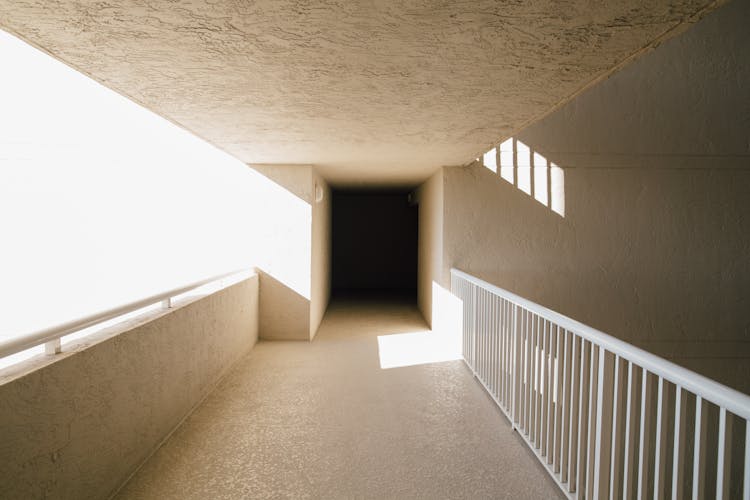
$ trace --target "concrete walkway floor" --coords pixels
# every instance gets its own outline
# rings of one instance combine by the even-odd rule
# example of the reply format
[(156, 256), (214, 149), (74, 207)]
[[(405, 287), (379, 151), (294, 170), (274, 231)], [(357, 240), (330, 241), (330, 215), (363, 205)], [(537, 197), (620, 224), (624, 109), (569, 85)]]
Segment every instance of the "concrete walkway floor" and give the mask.
[(378, 336), (427, 331), (427, 327), (414, 305), (336, 302), (331, 305), (314, 342), (260, 342), (117, 495), (121, 499), (181, 499), (308, 498), (340, 499), (369, 498), (494, 498), (526, 499), (565, 498), (460, 360), (381, 369)]

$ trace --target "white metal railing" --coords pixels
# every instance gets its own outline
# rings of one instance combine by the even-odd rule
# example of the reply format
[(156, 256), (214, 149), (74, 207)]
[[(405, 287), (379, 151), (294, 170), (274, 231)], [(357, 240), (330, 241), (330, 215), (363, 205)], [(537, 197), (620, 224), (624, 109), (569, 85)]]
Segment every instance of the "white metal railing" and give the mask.
[(750, 500), (750, 397), (652, 354), (461, 271), (451, 269), (451, 292), (463, 302), (463, 359), (568, 497), (580, 499), (742, 498)]
[(139, 300), (98, 312), (54, 326), (39, 330), (16, 335), (6, 340), (0, 341), (0, 358), (14, 354), (45, 343), (45, 350), (47, 354), (56, 354), (61, 352), (61, 337), (124, 315), (145, 307), (159, 303), (165, 308), (172, 308), (172, 298), (191, 291), (202, 286), (222, 280), (241, 277), (249, 274), (250, 270), (241, 270), (222, 274), (191, 283), (187, 285), (154, 295)]

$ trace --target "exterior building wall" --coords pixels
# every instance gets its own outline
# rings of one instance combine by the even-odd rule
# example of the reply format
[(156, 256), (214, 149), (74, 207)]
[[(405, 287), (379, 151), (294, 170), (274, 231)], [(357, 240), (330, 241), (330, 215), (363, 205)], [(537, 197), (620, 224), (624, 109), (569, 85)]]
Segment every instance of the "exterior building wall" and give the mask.
[[(265, 206), (260, 207), (260, 212), (249, 217), (253, 239), (256, 243), (253, 247), (254, 260), (260, 272), (260, 338), (272, 340), (312, 340), (325, 312), (330, 295), (330, 222), (331, 218), (330, 189), (324, 179), (310, 165), (252, 165), (252, 169), (263, 175), (273, 186), (266, 186)], [(316, 187), (321, 188), (323, 196), (320, 202), (316, 201)]]
[[(741, 390), (750, 392), (750, 220), (747, 197), (750, 192), (750, 142), (748, 135), (750, 68), (743, 60), (750, 49), (750, 3), (736, 1), (706, 17), (692, 29), (675, 38), (520, 133), (481, 163), (445, 170), (444, 254), (448, 264), (677, 362)], [(563, 207), (553, 206), (554, 190), (564, 188)], [(523, 166), (533, 164), (530, 170), (522, 173)], [(448, 284), (445, 270), (440, 279)], [(537, 168), (543, 171), (537, 182)]]

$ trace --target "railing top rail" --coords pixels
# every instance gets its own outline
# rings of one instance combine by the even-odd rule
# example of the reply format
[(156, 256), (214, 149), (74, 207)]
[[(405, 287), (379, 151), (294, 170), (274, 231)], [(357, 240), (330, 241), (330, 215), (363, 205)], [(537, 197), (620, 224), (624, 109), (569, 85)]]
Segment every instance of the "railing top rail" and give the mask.
[(217, 275), (135, 301), (94, 313), (57, 325), (15, 336), (5, 340), (0, 340), (0, 357), (5, 357), (59, 338), (66, 335), (134, 311), (190, 291), (204, 285), (231, 277), (239, 277), (245, 273), (248, 277), (253, 273), (251, 269), (243, 269)]
[(451, 274), (464, 279), (553, 322), (563, 328), (653, 373), (727, 410), (744, 419), (750, 419), (750, 396), (733, 389), (621, 340), (570, 318), (499, 287), (452, 267)]

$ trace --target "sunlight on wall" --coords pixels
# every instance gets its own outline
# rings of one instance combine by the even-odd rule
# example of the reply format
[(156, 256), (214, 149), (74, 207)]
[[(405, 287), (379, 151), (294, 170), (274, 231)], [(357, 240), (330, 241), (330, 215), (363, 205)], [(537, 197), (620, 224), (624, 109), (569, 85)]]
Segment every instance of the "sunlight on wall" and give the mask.
[(558, 166), (552, 164), (550, 169), (551, 191), (551, 202), (550, 207), (554, 213), (555, 212), (564, 217), (565, 215), (565, 191), (564, 170)]
[[(521, 361), (522, 365), (535, 364), (535, 360), (550, 360), (544, 364), (548, 366), (544, 369), (552, 371), (551, 383), (547, 385), (545, 380), (541, 377), (524, 370), (519, 374), (519, 378), (523, 385), (529, 384), (532, 386), (532, 390), (542, 396), (550, 389), (552, 392), (552, 402), (556, 403), (558, 399), (559, 362), (558, 357), (550, 352), (552, 348), (538, 345), (529, 346), (529, 340), (525, 338), (522, 342), (522, 348)], [(534, 380), (529, 380), (530, 376)]]
[(433, 281), (432, 285), (433, 311), (432, 331), (407, 332), (398, 334), (382, 335), (378, 337), (378, 342), (380, 365), (383, 369), (457, 360), (462, 358), (462, 332), (461, 328), (462, 324), (463, 312), (461, 300)]
[(518, 181), (517, 186), (519, 189), (527, 194), (531, 194), (532, 187), (531, 164), (531, 151), (529, 147), (522, 143), (518, 142), (516, 144), (515, 164), (517, 171), (517, 177)]
[(514, 167), (514, 144), (513, 139), (508, 139), (499, 146), (499, 150), (501, 178), (512, 184), (515, 184)]
[(1, 72), (0, 91), (0, 224), (3, 244), (0, 248), (0, 297), (3, 313), (0, 323), (0, 338), (52, 325), (222, 272), (257, 265), (304, 297), (310, 297), (310, 234), (311, 205), (229, 155), (8, 34), (0, 31)]
[(547, 206), (554, 212), (563, 217), (565, 216), (565, 200), (564, 173), (563, 169), (551, 162), (545, 157), (517, 139), (510, 138), (483, 155), (482, 159), (483, 165), (494, 173), (497, 173), (499, 163), (500, 177), (507, 182), (514, 185), (523, 192), (531, 196), (542, 205)]
[(494, 150), (491, 150), (483, 155), (483, 163), (486, 168), (490, 169), (493, 173), (497, 173), (497, 160), (496, 155)]
[(432, 298), (433, 302), (432, 317), (433, 330), (437, 333), (451, 337), (454, 346), (460, 357), (461, 347), (461, 336), (463, 313), (463, 304), (461, 300), (448, 290), (433, 281), (432, 284)]
[(545, 206), (548, 206), (549, 193), (548, 192), (548, 172), (547, 159), (537, 153), (534, 153), (533, 158), (533, 167), (534, 179), (533, 183), (534, 187), (534, 198), (539, 202)]

